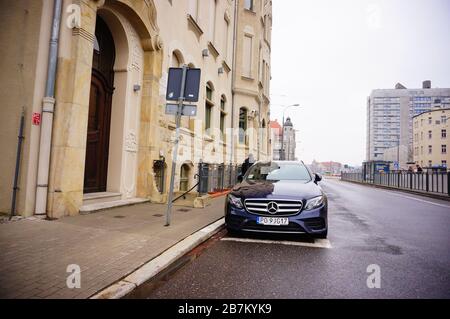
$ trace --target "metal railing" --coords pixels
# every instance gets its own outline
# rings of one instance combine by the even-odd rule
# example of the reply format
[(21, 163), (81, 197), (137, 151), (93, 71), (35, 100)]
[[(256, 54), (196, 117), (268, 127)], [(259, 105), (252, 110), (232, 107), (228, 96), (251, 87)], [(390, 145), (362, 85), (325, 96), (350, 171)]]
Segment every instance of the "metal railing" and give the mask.
[(205, 194), (213, 192), (217, 192), (232, 188), (237, 182), (241, 166), (237, 165), (211, 164), (205, 163), (200, 163), (198, 169), (199, 182), (198, 189), (199, 194)]
[(445, 196), (450, 196), (450, 172), (425, 172), (421, 173), (403, 172), (392, 172), (388, 173), (376, 173), (370, 177), (366, 176), (362, 173), (341, 173), (341, 179), (345, 181), (350, 181), (394, 188), (399, 189), (429, 193)]

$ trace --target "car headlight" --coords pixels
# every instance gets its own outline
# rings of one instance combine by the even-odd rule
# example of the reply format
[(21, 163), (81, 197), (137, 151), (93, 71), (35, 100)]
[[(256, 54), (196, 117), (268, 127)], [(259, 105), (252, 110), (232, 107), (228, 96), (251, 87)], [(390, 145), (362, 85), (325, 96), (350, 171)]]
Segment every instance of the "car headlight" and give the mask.
[(231, 205), (238, 208), (242, 209), (243, 207), (243, 205), (241, 199), (237, 197), (230, 194), (228, 197), (228, 200), (230, 204)]
[(307, 200), (305, 207), (305, 210), (310, 210), (315, 209), (323, 205), (324, 201), (324, 196), (320, 196)]

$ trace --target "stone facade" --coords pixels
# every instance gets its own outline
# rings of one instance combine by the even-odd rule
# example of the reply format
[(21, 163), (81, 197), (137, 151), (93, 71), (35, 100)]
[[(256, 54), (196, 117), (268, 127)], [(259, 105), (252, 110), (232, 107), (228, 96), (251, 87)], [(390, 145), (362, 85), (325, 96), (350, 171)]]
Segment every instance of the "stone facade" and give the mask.
[[(200, 95), (197, 117), (183, 119), (177, 168), (175, 191), (179, 190), (181, 166), (187, 167), (188, 186), (193, 186), (198, 163), (203, 162), (214, 164), (239, 164), (251, 151), (261, 159), (268, 159), (270, 150), (268, 129), (269, 107), (271, 1), (253, 1), (254, 7), (251, 11), (244, 8), (244, 1), (219, 0), (209, 2), (197, 0), (181, 1), (156, 0), (63, 0), (59, 45), (47, 201), (47, 215), (54, 218), (78, 214), (85, 200), (84, 187), (87, 133), (94, 48), (96, 44), (96, 22), (99, 17), (106, 23), (113, 37), (115, 47), (114, 90), (112, 95), (106, 192), (118, 195), (121, 199), (146, 198), (159, 203), (167, 201), (167, 186), (162, 189), (153, 161), (165, 159), (165, 186), (169, 182), (175, 126), (174, 117), (165, 115), (165, 96), (168, 68), (185, 64), (202, 69)], [(1, 147), (10, 151), (1, 165), (7, 176), (1, 184), (1, 212), (9, 212), (20, 109), (18, 105), (24, 106), (26, 120), (19, 186), (18, 213), (27, 217), (34, 213), (39, 151), (40, 124), (32, 125), (33, 112), (41, 115), (47, 69), (50, 34), (54, 1), (20, 0), (12, 6), (1, 3), (2, 44), (11, 42), (17, 29), (24, 33), (24, 38), (32, 39), (11, 50), (2, 45), (2, 62), (7, 68), (0, 79), (6, 114), (3, 118)], [(243, 34), (249, 34), (255, 39), (252, 43), (252, 70), (260, 70), (247, 79), (242, 76)], [(245, 132), (249, 137), (242, 146), (239, 142), (239, 134), (230, 130), (239, 128), (239, 110), (245, 106), (247, 126), (256, 130)], [(78, 23), (67, 25), (75, 11), (78, 7), (81, 14)]]

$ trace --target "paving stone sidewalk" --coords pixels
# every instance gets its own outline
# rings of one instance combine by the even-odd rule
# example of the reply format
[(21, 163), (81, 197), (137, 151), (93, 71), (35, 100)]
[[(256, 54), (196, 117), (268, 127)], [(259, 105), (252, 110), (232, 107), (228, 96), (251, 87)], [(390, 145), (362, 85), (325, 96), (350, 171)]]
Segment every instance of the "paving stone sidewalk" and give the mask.
[[(165, 205), (147, 204), (118, 208), (92, 214), (64, 218), (54, 221), (49, 221), (38, 219), (25, 219), (0, 225), (0, 298), (87, 298), (124, 277), (186, 237), (223, 217), (224, 197), (213, 199), (210, 206), (204, 209), (174, 207), (171, 227), (165, 227)], [(68, 289), (66, 282), (68, 276), (67, 267), (72, 264), (80, 265), (81, 271), (81, 289)]]

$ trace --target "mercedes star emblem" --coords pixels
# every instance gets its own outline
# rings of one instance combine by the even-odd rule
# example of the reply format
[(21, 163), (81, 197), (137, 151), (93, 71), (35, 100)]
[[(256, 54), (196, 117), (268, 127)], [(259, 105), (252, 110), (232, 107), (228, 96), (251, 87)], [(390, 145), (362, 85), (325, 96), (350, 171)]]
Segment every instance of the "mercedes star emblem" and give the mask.
[(269, 213), (274, 215), (275, 214), (278, 212), (278, 204), (274, 202), (269, 202), (267, 208)]

